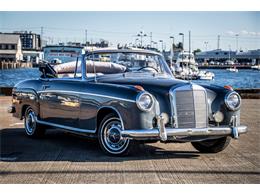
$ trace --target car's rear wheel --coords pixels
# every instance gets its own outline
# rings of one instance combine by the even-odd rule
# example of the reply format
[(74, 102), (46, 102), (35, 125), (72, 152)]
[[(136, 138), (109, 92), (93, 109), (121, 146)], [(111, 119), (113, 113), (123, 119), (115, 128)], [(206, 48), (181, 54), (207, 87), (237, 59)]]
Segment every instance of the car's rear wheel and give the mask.
[(225, 137), (221, 138), (212, 140), (207, 140), (199, 142), (194, 142), (190, 143), (192, 144), (194, 148), (203, 153), (217, 153), (222, 151), (229, 145), (231, 138), (229, 137)]
[(119, 117), (114, 114), (108, 114), (102, 121), (100, 125), (99, 124), (98, 137), (99, 143), (103, 151), (107, 154), (115, 156), (123, 156), (129, 154), (129, 153), (132, 148), (134, 144), (133, 141), (121, 137), (121, 133), (119, 133), (123, 130), (121, 121)]
[(42, 137), (44, 135), (45, 131), (45, 126), (42, 125), (37, 123), (36, 118), (36, 114), (34, 110), (33, 110), (30, 106), (26, 109), (24, 117), (24, 122), (25, 130), (26, 134), (30, 137)]

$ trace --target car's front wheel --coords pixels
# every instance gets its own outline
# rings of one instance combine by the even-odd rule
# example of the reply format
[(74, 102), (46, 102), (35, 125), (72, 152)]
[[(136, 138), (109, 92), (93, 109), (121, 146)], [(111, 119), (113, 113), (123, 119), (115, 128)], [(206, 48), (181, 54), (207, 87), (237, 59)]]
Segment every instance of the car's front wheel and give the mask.
[(110, 114), (105, 117), (104, 118), (99, 126), (98, 135), (98, 139), (101, 147), (104, 152), (110, 155), (117, 156), (123, 156), (129, 154), (129, 153), (132, 148), (134, 144), (134, 142), (128, 139), (122, 138), (120, 132), (123, 130), (122, 125), (120, 118), (113, 114)]
[(217, 153), (222, 151), (229, 145), (231, 138), (229, 137), (225, 137), (221, 138), (212, 140), (207, 140), (199, 142), (194, 142), (190, 143), (192, 144), (194, 148), (203, 153)]
[(26, 134), (30, 137), (42, 137), (44, 135), (45, 131), (45, 126), (42, 125), (37, 123), (36, 118), (36, 114), (33, 109), (30, 106), (26, 109), (24, 117), (24, 122), (25, 130)]

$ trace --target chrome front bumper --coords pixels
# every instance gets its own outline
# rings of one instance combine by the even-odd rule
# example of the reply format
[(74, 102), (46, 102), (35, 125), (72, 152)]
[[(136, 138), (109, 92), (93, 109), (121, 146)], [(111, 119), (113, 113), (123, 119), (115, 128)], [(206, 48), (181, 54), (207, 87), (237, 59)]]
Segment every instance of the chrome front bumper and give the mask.
[(216, 127), (200, 128), (191, 128), (187, 129), (179, 128), (165, 128), (164, 124), (163, 123), (163, 119), (160, 115), (158, 119), (158, 124), (159, 128), (157, 129), (149, 129), (129, 130), (125, 130), (121, 131), (121, 136), (125, 138), (132, 139), (142, 140), (149, 139), (157, 139), (163, 141), (167, 141), (168, 138), (173, 138), (176, 136), (231, 136), (236, 139), (238, 138), (239, 134), (243, 134), (247, 132), (247, 126), (239, 125), (241, 126), (235, 126), (235, 122), (233, 126), (220, 126)]

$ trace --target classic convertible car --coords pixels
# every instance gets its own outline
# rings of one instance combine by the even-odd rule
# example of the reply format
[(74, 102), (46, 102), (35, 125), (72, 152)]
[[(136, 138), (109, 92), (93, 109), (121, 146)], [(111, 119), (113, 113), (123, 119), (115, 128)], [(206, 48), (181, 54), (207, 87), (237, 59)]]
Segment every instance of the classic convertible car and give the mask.
[(31, 137), (42, 136), (49, 126), (97, 138), (103, 151), (108, 154), (118, 156), (127, 154), (139, 142), (154, 142), (159, 141), (167, 143), (178, 142), (190, 142), (199, 152), (214, 153), (219, 152), (225, 149), (232, 138), (238, 138), (239, 135), (247, 132), (247, 127), (240, 124), (240, 111), (241, 99), (238, 93), (229, 86), (222, 87), (213, 85), (201, 86), (188, 81), (183, 81), (175, 79), (161, 54), (153, 51), (134, 49), (105, 49), (87, 52), (84, 48), (82, 52), (81, 60), (65, 65), (57, 65), (53, 68), (47, 63), (42, 64), (39, 69), (42, 73), (41, 78), (34, 80), (26, 80), (19, 83), (14, 87), (12, 105), (9, 110), (14, 116), (24, 120), (26, 134)]

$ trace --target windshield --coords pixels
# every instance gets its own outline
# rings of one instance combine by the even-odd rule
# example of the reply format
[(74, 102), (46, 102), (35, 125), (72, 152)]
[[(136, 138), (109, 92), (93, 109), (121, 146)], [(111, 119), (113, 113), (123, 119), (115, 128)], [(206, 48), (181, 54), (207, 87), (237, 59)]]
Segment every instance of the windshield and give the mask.
[(87, 56), (87, 73), (90, 73), (94, 71), (97, 73), (108, 74), (127, 72), (147, 72), (159, 74), (164, 74), (172, 76), (168, 66), (165, 61), (163, 57), (159, 55), (150, 53), (130, 52), (124, 52), (102, 53), (95, 53), (91, 54), (90, 52)]

